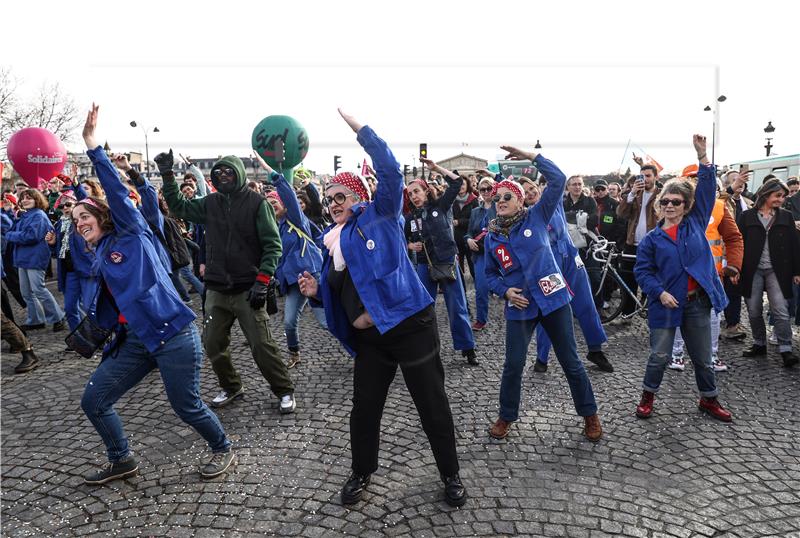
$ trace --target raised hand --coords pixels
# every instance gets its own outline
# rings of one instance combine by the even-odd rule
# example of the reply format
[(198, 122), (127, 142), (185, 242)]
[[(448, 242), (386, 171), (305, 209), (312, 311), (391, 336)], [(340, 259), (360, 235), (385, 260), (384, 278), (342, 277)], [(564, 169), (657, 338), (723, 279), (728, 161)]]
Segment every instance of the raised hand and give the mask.
[(99, 106), (92, 102), (92, 106), (90, 110), (87, 114), (86, 122), (83, 128), (82, 135), (88, 149), (94, 149), (98, 146), (95, 140), (95, 131), (97, 124)]
[(122, 170), (127, 171), (133, 169), (129, 163), (127, 156), (123, 154), (114, 154), (112, 157), (112, 161), (116, 167)]
[(505, 145), (499, 147), (508, 153), (503, 160), (529, 160), (533, 161), (537, 155), (533, 153), (527, 152), (512, 146)]
[(706, 164), (708, 163), (707, 156), (707, 144), (706, 137), (698, 134), (694, 134), (693, 137), (693, 144), (696, 151), (698, 159), (701, 163)]
[(341, 116), (356, 134), (364, 126), (357, 121), (354, 117), (343, 112), (341, 108), (337, 109)]
[(173, 167), (174, 163), (174, 158), (173, 151), (171, 148), (168, 153), (164, 152), (160, 153), (154, 157), (154, 161), (156, 164), (161, 175), (163, 176), (165, 173), (172, 172)]
[(644, 161), (642, 157), (635, 154), (635, 152), (632, 152), (634, 162), (641, 167), (642, 166), (644, 166)]
[(257, 161), (261, 168), (265, 170), (268, 174), (272, 174), (274, 171), (264, 159), (256, 152), (253, 158)]

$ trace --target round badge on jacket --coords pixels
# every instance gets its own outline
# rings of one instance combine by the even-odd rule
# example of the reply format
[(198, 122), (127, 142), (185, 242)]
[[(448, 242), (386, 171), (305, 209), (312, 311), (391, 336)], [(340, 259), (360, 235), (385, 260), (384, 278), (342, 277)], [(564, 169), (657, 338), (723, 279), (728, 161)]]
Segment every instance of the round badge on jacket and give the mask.
[(524, 236), (527, 237), (531, 237), (532, 235), (532, 231), (529, 229), (525, 229), (523, 233)]
[(438, 217), (438, 211), (433, 211), (432, 214), (433, 217)]
[(367, 241), (366, 244), (367, 249), (371, 251), (372, 250), (375, 248), (375, 242), (371, 239)]

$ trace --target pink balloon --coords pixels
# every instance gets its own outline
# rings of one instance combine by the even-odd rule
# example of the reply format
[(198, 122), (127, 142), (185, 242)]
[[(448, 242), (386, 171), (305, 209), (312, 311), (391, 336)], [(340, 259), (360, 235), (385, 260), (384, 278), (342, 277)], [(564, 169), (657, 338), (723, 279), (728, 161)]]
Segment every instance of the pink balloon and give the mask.
[(47, 129), (36, 127), (29, 127), (17, 131), (9, 140), (7, 147), (7, 153), (15, 171), (33, 188), (38, 188), (42, 181), (47, 182), (62, 171), (68, 160), (68, 156), (64, 145), (60, 139)]

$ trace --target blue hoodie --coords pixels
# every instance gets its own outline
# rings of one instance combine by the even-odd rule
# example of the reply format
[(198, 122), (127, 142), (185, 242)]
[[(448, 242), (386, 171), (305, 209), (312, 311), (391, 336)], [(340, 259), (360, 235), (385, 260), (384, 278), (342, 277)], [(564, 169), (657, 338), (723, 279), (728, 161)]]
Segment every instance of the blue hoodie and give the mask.
[(35, 208), (22, 213), (20, 218), (6, 235), (6, 239), (13, 247), (13, 264), (17, 268), (45, 270), (50, 261), (50, 249), (45, 240), (45, 235), (54, 230), (45, 212), (37, 208)]

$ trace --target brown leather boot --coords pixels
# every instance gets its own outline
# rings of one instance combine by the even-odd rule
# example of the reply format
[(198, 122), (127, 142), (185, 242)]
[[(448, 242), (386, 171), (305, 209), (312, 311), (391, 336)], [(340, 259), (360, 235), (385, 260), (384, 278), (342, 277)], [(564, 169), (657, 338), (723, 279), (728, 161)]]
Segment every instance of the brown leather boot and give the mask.
[(600, 421), (598, 416), (599, 415), (595, 414), (591, 416), (584, 417), (585, 422), (584, 433), (585, 437), (591, 441), (594, 442), (598, 441), (602, 435), (602, 429)]
[(504, 439), (508, 435), (510, 430), (513, 423), (505, 420), (501, 418), (498, 418), (491, 428), (489, 432), (491, 436), (496, 439)]

